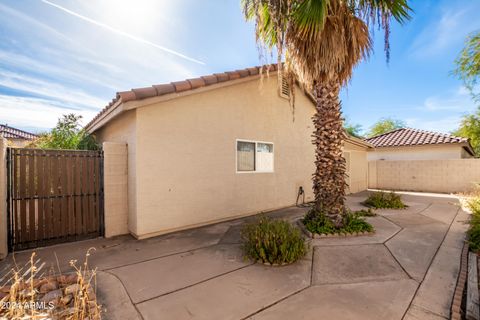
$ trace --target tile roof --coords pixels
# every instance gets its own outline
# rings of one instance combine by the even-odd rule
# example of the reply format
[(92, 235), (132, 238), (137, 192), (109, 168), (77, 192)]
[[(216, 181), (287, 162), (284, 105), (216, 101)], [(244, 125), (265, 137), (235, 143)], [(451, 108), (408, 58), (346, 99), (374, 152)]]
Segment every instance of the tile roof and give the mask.
[(269, 65), (259, 66), (221, 73), (216, 73), (191, 79), (163, 84), (155, 85), (143, 88), (135, 88), (128, 91), (117, 92), (116, 97), (95, 116), (84, 128), (89, 128), (98, 119), (117, 103), (125, 102), (144, 99), (174, 93), (178, 93), (203, 87), (223, 82), (230, 81), (246, 77), (254, 76), (258, 75), (262, 72), (269, 71), (277, 71), (277, 64), (271, 64)]
[(37, 135), (21, 130), (11, 127), (7, 125), (0, 125), (0, 136), (8, 139), (9, 138), (18, 139), (31, 140), (36, 139)]
[(453, 135), (410, 128), (401, 128), (364, 140), (372, 144), (377, 148), (385, 147), (408, 146), (442, 144), (469, 143), (467, 138), (453, 136)]

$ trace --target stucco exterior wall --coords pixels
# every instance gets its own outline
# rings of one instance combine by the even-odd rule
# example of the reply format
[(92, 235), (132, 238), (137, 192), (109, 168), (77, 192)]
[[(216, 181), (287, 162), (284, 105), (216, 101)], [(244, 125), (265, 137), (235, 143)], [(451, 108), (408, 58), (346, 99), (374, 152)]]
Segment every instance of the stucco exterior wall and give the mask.
[(368, 152), (368, 161), (381, 160), (423, 160), (446, 159), (454, 159), (469, 158), (471, 157), (460, 145), (433, 145), (429, 146), (421, 146), (399, 147), (392, 147), (376, 148), (375, 151)]
[(127, 160), (128, 180), (128, 231), (136, 234), (136, 224), (137, 220), (136, 213), (137, 208), (136, 203), (137, 195), (136, 184), (137, 177), (136, 144), (137, 137), (136, 132), (136, 110), (132, 110), (122, 114), (108, 123), (108, 125), (95, 132), (98, 141), (102, 143), (109, 142), (126, 143), (128, 154)]
[[(178, 96), (172, 99), (142, 106), (117, 116), (95, 133), (100, 142), (123, 142), (128, 144), (128, 231), (140, 239), (174, 231), (294, 205), (300, 185), (306, 192), (305, 201), (313, 200), (311, 176), (314, 171), (314, 147), (311, 142), (313, 127), (311, 119), (314, 109), (310, 100), (297, 88), (294, 122), (290, 103), (277, 94), (276, 77), (265, 78), (261, 81), (256, 79), (201, 92)], [(274, 143), (274, 173), (248, 172), (236, 173), (236, 139)], [(349, 175), (350, 191), (355, 192), (367, 189), (367, 172), (366, 147), (347, 142), (343, 148), (351, 158)]]
[(366, 148), (358, 146), (348, 142), (345, 142), (344, 152), (347, 163), (347, 181), (349, 186), (348, 191), (350, 193), (354, 193), (362, 191), (367, 189), (368, 177), (368, 171), (367, 152)]
[(398, 161), (390, 161), (382, 160), (369, 162), (369, 188), (380, 189), (429, 192), (437, 192), (448, 193), (468, 191), (475, 187), (475, 184), (480, 182), (480, 159), (451, 159), (447, 160), (420, 160)]
[[(145, 237), (190, 227), (224, 220), (291, 205), (295, 203), (298, 187), (303, 186), (306, 191), (306, 200), (312, 200), (311, 175), (313, 171), (314, 150), (311, 141), (313, 108), (305, 96), (298, 91), (296, 97), (295, 122), (288, 100), (279, 97), (276, 90), (276, 77), (263, 78), (263, 84), (255, 80), (179, 98), (158, 104), (137, 109), (137, 237)], [(274, 173), (236, 173), (236, 139), (270, 142), (274, 143)]]
[(105, 232), (105, 237), (110, 237), (129, 233), (128, 226), (128, 157), (127, 144), (122, 142), (104, 142), (102, 146), (104, 157), (104, 210)]

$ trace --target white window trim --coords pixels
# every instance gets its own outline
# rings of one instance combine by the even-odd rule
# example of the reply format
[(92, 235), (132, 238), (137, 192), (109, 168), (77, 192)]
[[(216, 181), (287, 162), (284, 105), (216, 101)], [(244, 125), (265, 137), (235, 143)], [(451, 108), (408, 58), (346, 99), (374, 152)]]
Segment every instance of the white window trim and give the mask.
[[(274, 173), (275, 171), (275, 147), (273, 142), (262, 141), (245, 139), (236, 139), (235, 142), (235, 170), (237, 174), (242, 174), (263, 173)], [(238, 155), (237, 148), (238, 142), (256, 143), (255, 144), (255, 170), (251, 171), (238, 171)], [(258, 164), (257, 166), (258, 157), (256, 156), (257, 150), (257, 144), (260, 144), (258, 143), (271, 144), (272, 146), (273, 159), (272, 163), (273, 169), (270, 171), (259, 171), (257, 170)]]

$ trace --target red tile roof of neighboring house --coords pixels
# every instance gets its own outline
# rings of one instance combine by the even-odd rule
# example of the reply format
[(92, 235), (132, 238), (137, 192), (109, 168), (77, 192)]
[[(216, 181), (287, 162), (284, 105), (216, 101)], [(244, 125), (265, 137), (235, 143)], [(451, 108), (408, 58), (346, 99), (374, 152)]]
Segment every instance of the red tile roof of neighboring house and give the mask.
[(440, 144), (446, 144), (467, 143), (469, 146), (469, 141), (467, 138), (459, 137), (448, 134), (441, 133), (409, 128), (401, 128), (366, 139), (364, 140), (372, 144), (377, 148), (403, 146), (410, 146)]
[(7, 125), (0, 125), (0, 137), (15, 139), (34, 140), (37, 136), (37, 135), (21, 130), (11, 127)]
[(215, 73), (211, 75), (203, 76), (196, 78), (164, 84), (154, 85), (150, 87), (140, 88), (135, 88), (128, 91), (117, 92), (116, 97), (95, 116), (85, 127), (88, 129), (98, 119), (113, 106), (118, 102), (125, 102), (144, 99), (174, 93), (178, 93), (203, 87), (219, 83), (238, 79), (251, 76), (256, 76), (263, 72), (277, 70), (277, 64), (271, 64), (269, 65), (259, 66), (221, 73)]

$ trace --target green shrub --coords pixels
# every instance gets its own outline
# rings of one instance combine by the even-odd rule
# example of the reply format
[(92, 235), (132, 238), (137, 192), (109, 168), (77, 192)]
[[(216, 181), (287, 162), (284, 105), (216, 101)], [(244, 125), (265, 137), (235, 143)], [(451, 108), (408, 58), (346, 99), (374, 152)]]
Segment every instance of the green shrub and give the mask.
[(314, 209), (311, 209), (306, 215), (302, 221), (308, 231), (319, 234), (332, 234), (337, 232), (337, 229), (331, 220), (324, 214), (316, 213)]
[(480, 215), (480, 197), (473, 197), (467, 201), (467, 206), (471, 211), (474, 214)]
[(292, 263), (304, 256), (307, 250), (307, 246), (303, 237), (299, 229), (295, 227), (287, 221), (280, 220), (276, 220), (266, 217), (262, 217), (258, 221), (246, 225), (242, 230), (241, 234), (243, 242), (243, 249), (246, 257), (255, 261), (260, 261), (264, 263), (277, 264), (285, 264)]
[(366, 217), (370, 217), (377, 216), (377, 214), (371, 209), (373, 208), (367, 208), (369, 209), (364, 209), (356, 211), (354, 211), (354, 215), (355, 214), (359, 216)]
[(344, 223), (342, 228), (344, 232), (350, 233), (363, 232), (370, 232), (374, 231), (374, 227), (370, 224), (363, 218), (357, 214), (353, 213), (347, 213), (344, 218)]
[(407, 207), (402, 201), (400, 196), (392, 192), (374, 192), (365, 200), (364, 204), (370, 207), (376, 208), (403, 209)]
[(321, 234), (347, 233), (366, 232), (373, 232), (374, 230), (373, 226), (366, 221), (361, 215), (355, 212), (348, 212), (343, 218), (343, 223), (341, 227), (337, 228), (332, 222), (325, 214), (316, 212), (313, 208), (312, 210), (308, 212), (302, 221), (308, 231), (312, 233)]
[(467, 233), (470, 250), (476, 252), (480, 252), (480, 197), (475, 197), (467, 201), (467, 206), (472, 212), (469, 229)]

